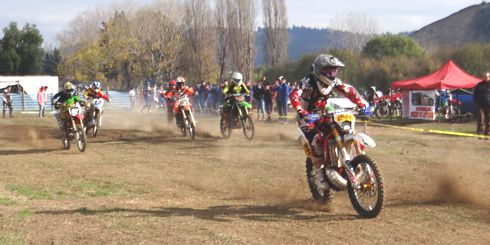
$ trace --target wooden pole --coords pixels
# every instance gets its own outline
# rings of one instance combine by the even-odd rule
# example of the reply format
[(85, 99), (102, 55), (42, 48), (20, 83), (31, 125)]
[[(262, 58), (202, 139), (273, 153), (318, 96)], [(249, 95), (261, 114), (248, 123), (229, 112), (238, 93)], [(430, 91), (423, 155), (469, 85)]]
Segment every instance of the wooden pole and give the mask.
[(22, 86), (20, 86), (21, 93), (22, 103), (22, 111), (24, 112), (26, 111), (25, 102), (25, 95), (24, 90)]

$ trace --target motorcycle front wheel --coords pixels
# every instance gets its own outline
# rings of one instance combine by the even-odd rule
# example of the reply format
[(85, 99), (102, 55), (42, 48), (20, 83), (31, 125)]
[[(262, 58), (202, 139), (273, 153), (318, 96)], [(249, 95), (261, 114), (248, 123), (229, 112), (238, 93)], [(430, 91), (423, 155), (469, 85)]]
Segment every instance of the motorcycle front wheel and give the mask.
[(87, 139), (85, 131), (79, 124), (77, 127), (76, 137), (77, 143), (77, 147), (80, 152), (84, 152), (86, 150), (87, 144)]
[(220, 130), (223, 137), (223, 138), (227, 139), (230, 138), (232, 130), (231, 126), (229, 124), (226, 119), (222, 116), (220, 120)]
[(358, 186), (353, 186), (351, 182), (348, 183), (348, 190), (349, 198), (354, 208), (362, 218), (372, 218), (377, 217), (383, 208), (384, 196), (384, 187), (381, 173), (373, 160), (366, 155), (358, 155), (350, 162), (351, 166), (355, 171), (356, 176), (358, 180)]
[(194, 141), (195, 137), (195, 133), (196, 135), (195, 128), (195, 127), (193, 123), (192, 122), (191, 118), (189, 114), (191, 112), (189, 112), (187, 117), (186, 118), (187, 124), (186, 122), (187, 126), (188, 133), (192, 140), (193, 139)]
[(69, 138), (67, 134), (65, 132), (65, 135), (64, 135), (62, 140), (63, 144), (63, 148), (64, 150), (68, 150), (70, 149), (71, 143)]
[(94, 139), (96, 137), (101, 124), (101, 115), (98, 113), (96, 113), (95, 116), (95, 123), (93, 127), (93, 135)]
[(254, 136), (254, 125), (252, 120), (250, 116), (246, 115), (241, 121), (242, 127), (243, 132), (246, 139), (248, 140), (252, 140)]

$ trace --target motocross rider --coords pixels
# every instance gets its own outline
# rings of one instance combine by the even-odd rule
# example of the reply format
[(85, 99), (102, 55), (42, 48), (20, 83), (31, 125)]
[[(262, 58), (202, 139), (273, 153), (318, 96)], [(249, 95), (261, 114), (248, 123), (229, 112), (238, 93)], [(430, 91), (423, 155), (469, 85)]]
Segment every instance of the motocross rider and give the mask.
[(70, 82), (66, 82), (64, 85), (62, 90), (53, 96), (51, 101), (53, 105), (55, 105), (55, 109), (60, 109), (60, 112), (55, 114), (55, 116), (62, 131), (65, 132), (67, 126), (68, 120), (67, 122), (68, 116), (68, 108), (77, 102), (80, 103), (81, 101), (79, 97), (75, 95), (76, 91), (74, 85)]
[(232, 76), (232, 81), (231, 79), (230, 85), (223, 88), (223, 93), (225, 97), (223, 108), (224, 117), (227, 118), (235, 98), (230, 95), (237, 94), (243, 94), (250, 95), (250, 91), (247, 87), (243, 82), (243, 78), (242, 74), (238, 72), (234, 72)]
[[(298, 93), (299, 89), (297, 88), (291, 92), (289, 96), (292, 107), (296, 110), (299, 118), (304, 118), (305, 115), (312, 113), (318, 113), (323, 111), (327, 105), (327, 100), (335, 93), (342, 94), (349, 99), (360, 108), (366, 107), (362, 102), (360, 96), (353, 87), (343, 83), (340, 79), (336, 77), (338, 71), (340, 67), (344, 67), (344, 64), (337, 58), (329, 54), (320, 54), (315, 59), (312, 65), (312, 72), (302, 80), (303, 87), (301, 95)], [(320, 133), (311, 127), (301, 128), (306, 137), (312, 149), (312, 152), (309, 157), (313, 164), (313, 175), (315, 178), (315, 182), (318, 187), (324, 189), (329, 189), (328, 185), (325, 180), (325, 174), (322, 168), (326, 163), (323, 154), (323, 145), (319, 141)]]
[(194, 94), (194, 93), (193, 89), (187, 86), (185, 86), (185, 79), (181, 76), (180, 76), (176, 78), (176, 82), (172, 80), (169, 85), (172, 88), (173, 81), (176, 85), (175, 89), (171, 89), (167, 90), (164, 95), (168, 102), (170, 99), (174, 99), (173, 110), (174, 108), (174, 114), (176, 119), (176, 123), (178, 127), (182, 127), (183, 122), (183, 118), (179, 109), (179, 96), (184, 95), (190, 96)]
[[(90, 103), (91, 99), (96, 99), (101, 98), (108, 102), (112, 101), (111, 100), (108, 95), (104, 94), (101, 89), (101, 85), (99, 81), (94, 81), (91, 86), (84, 90), (83, 95), (86, 101), (85, 106), (86, 115), (92, 115), (92, 108)], [(94, 123), (90, 120), (89, 123)], [(88, 120), (92, 118), (87, 117)]]

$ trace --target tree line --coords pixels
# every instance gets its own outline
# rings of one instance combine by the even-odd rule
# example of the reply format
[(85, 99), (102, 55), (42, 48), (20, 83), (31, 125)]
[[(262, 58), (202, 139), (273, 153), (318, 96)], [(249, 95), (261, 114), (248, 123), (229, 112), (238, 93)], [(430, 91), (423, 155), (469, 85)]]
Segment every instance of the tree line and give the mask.
[[(254, 0), (237, 1), (233, 0), (188, 0), (182, 1), (169, 0), (156, 2), (147, 6), (114, 10), (94, 10), (85, 12), (72, 21), (69, 26), (59, 37), (62, 60), (59, 66), (59, 76), (67, 80), (98, 80), (110, 82), (112, 87), (125, 88), (135, 86), (145, 80), (166, 81), (180, 75), (186, 76), (188, 80), (216, 82), (228, 77), (231, 71), (241, 71), (247, 79), (253, 79), (255, 72), (255, 59), (256, 53), (255, 38), (258, 2)], [(266, 36), (268, 44), (267, 49), (272, 51), (266, 56), (272, 65), (281, 62), (287, 58), (287, 20), (285, 0), (262, 0), (263, 11), (267, 16), (265, 26), (271, 30)]]
[[(345, 67), (340, 71), (339, 76), (344, 81), (362, 89), (366, 89), (371, 86), (375, 86), (384, 91), (391, 87), (391, 83), (396, 81), (410, 79), (425, 75), (435, 71), (441, 66), (451, 59), (469, 74), (479, 77), (485, 72), (490, 71), (490, 44), (486, 43), (472, 43), (464, 45), (460, 47), (442, 47), (436, 50), (429, 52), (418, 45), (416, 41), (409, 36), (399, 35), (386, 34), (375, 36), (364, 44), (360, 51), (350, 48), (347, 49), (343, 48), (327, 49), (322, 52), (333, 54), (345, 63)], [(316, 54), (307, 54), (297, 61), (290, 61), (277, 66), (265, 69), (261, 69), (259, 72), (267, 77), (275, 78), (281, 75), (285, 75), (290, 80), (299, 80), (305, 76), (309, 71)]]
[(37, 27), (28, 23), (21, 29), (18, 28), (17, 23), (11, 22), (8, 26), (3, 29), (4, 36), (0, 40), (0, 75), (37, 75), (41, 74), (52, 75), (57, 75), (57, 67), (61, 59), (59, 51), (55, 49), (46, 51), (42, 47), (43, 39)]

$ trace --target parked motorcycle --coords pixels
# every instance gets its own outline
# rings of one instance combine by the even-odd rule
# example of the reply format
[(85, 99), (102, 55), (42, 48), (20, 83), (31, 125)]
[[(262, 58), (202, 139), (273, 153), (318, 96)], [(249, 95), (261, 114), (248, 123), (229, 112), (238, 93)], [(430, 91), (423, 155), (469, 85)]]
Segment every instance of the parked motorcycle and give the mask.
[(84, 118), (82, 108), (80, 104), (77, 102), (68, 108), (68, 115), (67, 113), (68, 118), (65, 122), (65, 130), (64, 135), (62, 140), (63, 142), (63, 148), (66, 150), (70, 149), (71, 144), (72, 140), (76, 142), (78, 150), (81, 152), (85, 152), (87, 145), (87, 139), (84, 126), (83, 119)]
[(461, 112), (462, 102), (452, 96), (449, 92), (445, 91), (441, 91), (435, 94), (439, 95), (436, 100), (436, 116), (439, 122), (442, 122), (444, 119), (450, 122), (455, 123), (459, 121), (462, 122), (468, 122), (471, 118), (471, 113), (464, 114)]
[(188, 96), (184, 94), (178, 98), (178, 105), (180, 113), (179, 117), (180, 117), (181, 122), (179, 124), (182, 134), (183, 137), (186, 137), (188, 135), (192, 138), (190, 139), (195, 139), (196, 131), (196, 122), (194, 119), (194, 117), (191, 104)]
[(220, 127), (221, 133), (224, 138), (229, 138), (231, 135), (233, 129), (238, 129), (242, 128), (245, 139), (252, 140), (254, 136), (254, 125), (252, 119), (250, 115), (252, 109), (252, 105), (245, 101), (245, 96), (242, 94), (233, 94), (231, 109), (229, 113), (225, 113), (221, 107), (220, 114), (221, 114)]
[[(381, 211), (383, 206), (384, 196), (384, 186), (380, 170), (372, 159), (365, 154), (366, 147), (375, 147), (376, 145), (373, 139), (363, 133), (357, 133), (355, 130), (355, 123), (356, 119), (354, 113), (341, 108), (340, 110), (328, 110), (320, 114), (311, 114), (301, 118), (297, 118), (300, 135), (300, 141), (307, 157), (306, 164), (306, 175), (310, 190), (314, 199), (320, 203), (325, 203), (329, 201), (333, 198), (333, 191), (340, 191), (347, 190), (351, 203), (360, 216), (368, 218), (375, 218)], [(314, 140), (315, 144), (323, 146), (323, 155), (324, 159), (327, 164), (320, 169), (325, 172), (326, 180), (330, 188), (326, 190), (320, 188), (316, 185), (313, 173), (313, 164), (309, 157), (313, 154), (313, 149), (302, 130), (312, 126), (320, 133)]]
[(88, 134), (89, 130), (93, 128), (93, 134), (92, 134), (94, 138), (96, 137), (99, 130), (102, 125), (102, 120), (103, 110), (104, 100), (101, 98), (94, 98), (89, 102), (90, 106), (86, 112), (86, 117), (84, 121), (86, 123), (84, 123), (86, 127), (86, 134)]
[(401, 94), (390, 91), (389, 95), (382, 96), (376, 99), (375, 100), (375, 107), (374, 112), (375, 116), (379, 119), (382, 119), (394, 117), (401, 116), (402, 107), (401, 98)]

